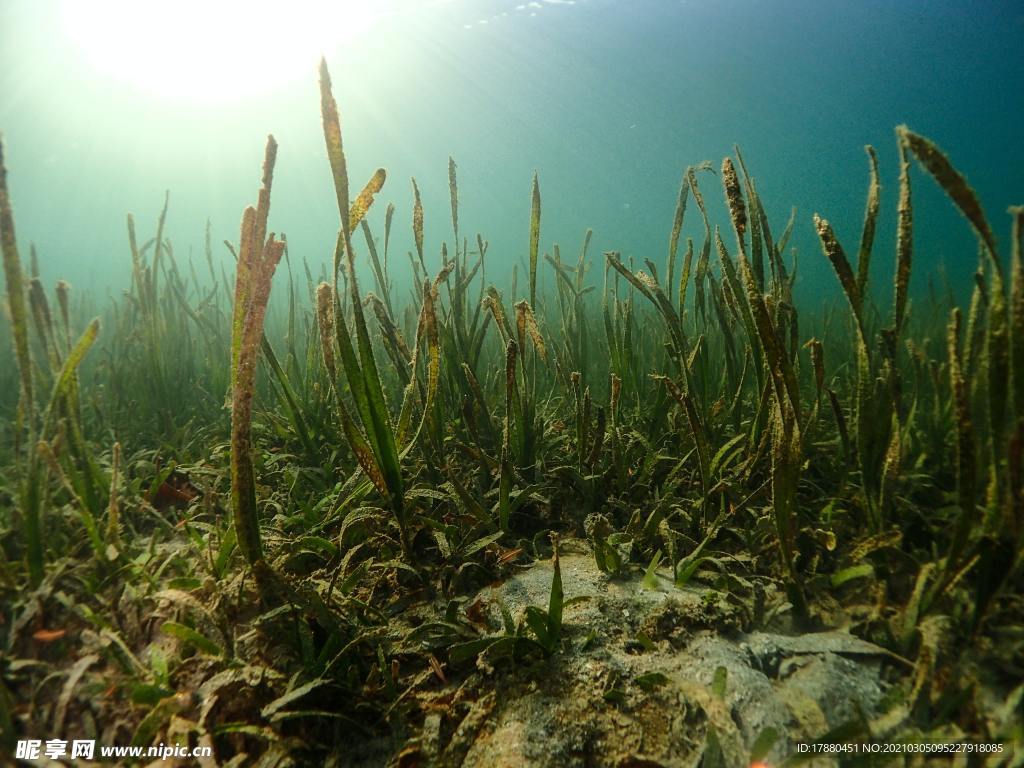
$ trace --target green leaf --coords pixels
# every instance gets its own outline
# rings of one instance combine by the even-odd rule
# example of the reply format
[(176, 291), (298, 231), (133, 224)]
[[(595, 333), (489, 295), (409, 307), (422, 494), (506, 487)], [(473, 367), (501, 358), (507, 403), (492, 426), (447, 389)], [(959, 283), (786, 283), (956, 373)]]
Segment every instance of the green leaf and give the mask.
[(457, 664), (476, 657), (483, 651), (503, 638), (497, 637), (485, 637), (453, 645), (449, 648), (448, 655), (449, 662), (453, 664)]
[(261, 710), (261, 716), (267, 720), (282, 710), (290, 704), (301, 699), (313, 691), (326, 685), (330, 684), (330, 681), (322, 679), (315, 679), (284, 694), (271, 702)]
[(850, 581), (861, 578), (873, 576), (874, 570), (871, 564), (865, 563), (843, 569), (835, 573), (831, 577), (831, 584), (833, 588), (837, 588)]
[(542, 610), (533, 605), (526, 608), (525, 617), (527, 624), (536, 636), (541, 645), (547, 650), (552, 649), (554, 643), (557, 639), (551, 634), (549, 624), (549, 616)]
[(634, 682), (646, 692), (651, 692), (659, 687), (666, 685), (669, 681), (665, 674), (658, 672), (651, 672), (639, 676), (635, 678)]
[(130, 687), (130, 696), (133, 703), (149, 706), (153, 706), (166, 697), (174, 695), (174, 691), (169, 690), (163, 686), (150, 684), (137, 684)]
[(463, 553), (464, 557), (468, 557), (491, 544), (497, 542), (501, 537), (505, 535), (502, 530), (497, 532), (483, 537), (476, 540), (465, 548)]
[(765, 759), (779, 738), (778, 732), (773, 728), (769, 726), (762, 730), (751, 747), (750, 758), (751, 763), (759, 762)]
[(182, 591), (189, 591), (197, 589), (203, 585), (200, 579), (192, 577), (177, 577), (170, 579), (167, 583), (167, 588)]
[(219, 656), (224, 655), (223, 650), (219, 645), (191, 627), (172, 621), (161, 624), (161, 630), (166, 634), (170, 635), (195, 648), (210, 655)]
[(618, 687), (614, 687), (603, 693), (602, 698), (607, 702), (615, 704), (620, 704), (624, 703), (626, 699), (626, 695), (625, 691)]
[(558, 549), (557, 539), (554, 543), (553, 568), (553, 575), (547, 616), (548, 632), (555, 642), (560, 637), (562, 625), (564, 601), (564, 597)]
[(712, 684), (712, 693), (719, 698), (724, 698), (726, 693), (728, 676), (728, 672), (727, 668), (723, 666), (716, 667)]
[(662, 558), (662, 553), (659, 549), (652, 559), (646, 570), (642, 580), (642, 585), (647, 589), (656, 589), (658, 585), (656, 570)]

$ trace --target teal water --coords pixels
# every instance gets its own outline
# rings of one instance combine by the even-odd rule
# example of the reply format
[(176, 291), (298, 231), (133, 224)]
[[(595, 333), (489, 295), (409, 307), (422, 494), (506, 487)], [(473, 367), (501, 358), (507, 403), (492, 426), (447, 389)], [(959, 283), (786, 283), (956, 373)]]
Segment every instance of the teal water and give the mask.
[[(975, 186), (1003, 244), (1008, 241), (1007, 205), (1024, 202), (1024, 52), (1024, 6), (1019, 2), (828, 2), (736, 0), (697, 2), (585, 0), (536, 2), (451, 0), (447, 2), (394, 3), (324, 50), (334, 77), (354, 185), (383, 165), (390, 174), (381, 199), (396, 204), (397, 254), (410, 250), (411, 177), (416, 176), (425, 199), (427, 252), (438, 266), (441, 240), (451, 239), (447, 182), (447, 155), (458, 162), (463, 233), (481, 232), (492, 244), (488, 269), (496, 279), (527, 252), (530, 178), (538, 170), (543, 200), (542, 248), (575, 255), (586, 227), (594, 228), (593, 256), (606, 249), (663, 262), (681, 171), (689, 164), (711, 159), (715, 168), (737, 142), (755, 175), (775, 228), (781, 231), (792, 205), (798, 209), (793, 244), (801, 257), (798, 295), (810, 300), (835, 293), (835, 280), (818, 247), (810, 220), (815, 211), (831, 219), (848, 251), (856, 250), (868, 174), (863, 144), (878, 147), (884, 198), (874, 275), (880, 291), (889, 292), (897, 168), (893, 127), (902, 122), (937, 141)], [(314, 65), (320, 40), (303, 47), (302, 31), (281, 24), (289, 3), (250, 3), (250, 55), (281, 40), (309, 60), (267, 88), (236, 73), (239, 97), (225, 87), (202, 96), (173, 86), (174, 71), (193, 73), (218, 37), (181, 32), (173, 2), (161, 4), (149, 28), (101, 22), (108, 41), (99, 43), (122, 69), (97, 66), (86, 37), (96, 38), (63, 3), (6, 0), (0, 4), (0, 131), (4, 132), (20, 242), (37, 244), (46, 283), (62, 276), (84, 291), (117, 292), (126, 285), (129, 260), (123, 217), (133, 211), (143, 233), (152, 231), (166, 190), (171, 190), (168, 232), (178, 254), (202, 254), (204, 223), (210, 218), (215, 242), (235, 240), (241, 211), (256, 195), (264, 135), (273, 133), (281, 145), (270, 226), (288, 234), (293, 253), (319, 266), (329, 260), (338, 218), (322, 142)], [(958, 290), (967, 285), (977, 259), (973, 237), (930, 180), (916, 174), (916, 289), (944, 267)], [(702, 179), (714, 219), (725, 224), (719, 184), (708, 175)], [(132, 78), (157, 58), (167, 79), (142, 85)], [(700, 239), (699, 216), (691, 204), (683, 234)], [(370, 223), (381, 232), (384, 206), (375, 206)], [(210, 21), (206, 12), (189, 21), (195, 31)]]

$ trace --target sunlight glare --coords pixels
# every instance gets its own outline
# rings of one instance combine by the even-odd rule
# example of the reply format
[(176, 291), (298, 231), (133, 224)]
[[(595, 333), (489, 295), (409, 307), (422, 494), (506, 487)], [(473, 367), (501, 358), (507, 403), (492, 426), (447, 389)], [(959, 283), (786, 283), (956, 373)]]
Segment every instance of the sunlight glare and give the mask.
[(155, 0), (65, 0), (61, 17), (67, 34), (90, 65), (107, 76), (154, 97), (192, 103), (224, 103), (250, 99), (308, 77), (322, 53), (327, 55), (387, 13), (388, 3), (347, 0)]

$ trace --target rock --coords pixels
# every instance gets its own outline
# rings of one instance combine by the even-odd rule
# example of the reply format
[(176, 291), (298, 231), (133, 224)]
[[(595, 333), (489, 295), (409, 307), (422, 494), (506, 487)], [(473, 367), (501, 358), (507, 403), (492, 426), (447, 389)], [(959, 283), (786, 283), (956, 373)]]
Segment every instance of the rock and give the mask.
[[(561, 569), (565, 599), (587, 598), (564, 607), (562, 650), (547, 659), (498, 666), (487, 678), (495, 694), (493, 710), (464, 753), (464, 765), (485, 768), (579, 766), (696, 766), (711, 738), (727, 765), (749, 763), (750, 748), (762, 733), (772, 728), (779, 736), (768, 757), (772, 762), (795, 753), (795, 742), (812, 740), (852, 718), (858, 709), (869, 714), (879, 706), (887, 688), (879, 673), (884, 662), (904, 661), (883, 649), (839, 631), (793, 636), (763, 632), (742, 633), (734, 608), (719, 593), (694, 587), (676, 588), (669, 573), (658, 572), (653, 585), (643, 586), (641, 579), (613, 580), (599, 570), (592, 555), (574, 550), (571, 544), (563, 549)], [(551, 562), (539, 562), (501, 583), (483, 589), (477, 596), (494, 631), (500, 632), (502, 605), (519, 622), (528, 606), (547, 607), (553, 572)], [(714, 684), (724, 674), (724, 692), (715, 692)]]

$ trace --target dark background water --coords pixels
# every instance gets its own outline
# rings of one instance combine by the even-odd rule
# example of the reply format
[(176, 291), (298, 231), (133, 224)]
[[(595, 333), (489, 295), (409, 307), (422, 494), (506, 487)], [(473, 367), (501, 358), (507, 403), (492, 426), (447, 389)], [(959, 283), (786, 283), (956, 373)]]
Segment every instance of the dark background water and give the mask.
[[(513, 2), (454, 0), (390, 5), (389, 15), (326, 51), (341, 108), (353, 186), (358, 187), (379, 164), (390, 171), (382, 200), (395, 202), (398, 268), (410, 246), (411, 176), (416, 176), (425, 197), (428, 264), (438, 265), (441, 239), (450, 239), (446, 156), (458, 161), (464, 234), (483, 233), (492, 243), (489, 272), (496, 280), (527, 252), (530, 175), (539, 170), (543, 200), (542, 249), (556, 242), (574, 256), (586, 227), (594, 228), (593, 255), (607, 248), (663, 262), (681, 171), (687, 164), (720, 160), (738, 142), (756, 179), (777, 233), (794, 205), (798, 210), (793, 243), (800, 255), (799, 296), (810, 302), (835, 292), (835, 281), (812, 232), (812, 212), (831, 219), (851, 255), (858, 241), (867, 181), (866, 143), (878, 148), (883, 180), (883, 209), (874, 270), (876, 288), (889, 296), (897, 173), (894, 127), (902, 122), (939, 142), (976, 188), (1008, 252), (1008, 205), (1024, 201), (1024, 5), (1020, 2), (921, 2), (768, 0)], [(61, 3), (0, 0), (0, 129), (5, 136), (20, 241), (37, 243), (46, 280), (62, 277), (93, 291), (119, 290), (126, 284), (128, 259), (123, 216), (133, 210), (144, 233), (153, 229), (165, 189), (172, 191), (168, 230), (179, 254), (201, 254), (204, 223), (211, 218), (215, 240), (236, 239), (241, 209), (255, 199), (264, 135), (273, 131), (281, 145), (271, 225), (288, 233), (293, 254), (318, 265), (329, 259), (338, 218), (320, 131), (313, 49), (308, 70), (263, 88), (250, 82), (243, 98), (213, 91), (200, 98), (147, 86), (94, 66)], [(966, 225), (924, 175), (915, 172), (916, 237), (915, 288), (944, 266), (957, 290), (966, 290), (976, 262), (976, 245)], [(162, 27), (114, 29), (109, 39), (136, 42), (120, 65), (128, 76), (150, 56), (163, 56), (169, 73), (201, 59), (203, 41), (184, 35), (161, 41)], [(254, 48), (271, 45), (288, 3), (255, 3), (250, 13), (264, 16), (268, 32), (252, 41)], [(701, 177), (716, 220), (726, 227), (717, 178)], [(691, 203), (684, 232), (700, 241), (699, 217)], [(380, 232), (384, 205), (377, 206), (370, 220)]]

